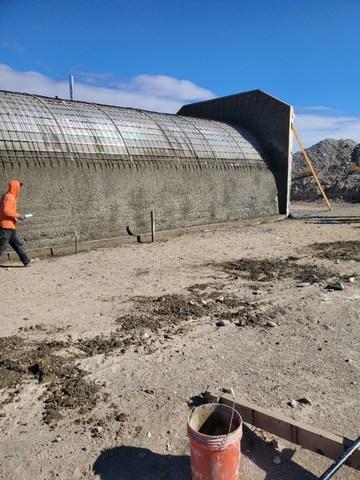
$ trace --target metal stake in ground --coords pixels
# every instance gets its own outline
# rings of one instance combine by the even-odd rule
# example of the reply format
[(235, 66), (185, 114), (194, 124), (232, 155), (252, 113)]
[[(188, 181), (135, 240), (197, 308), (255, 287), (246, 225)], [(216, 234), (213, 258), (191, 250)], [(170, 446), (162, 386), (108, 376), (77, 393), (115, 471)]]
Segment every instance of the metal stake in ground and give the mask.
[(154, 242), (155, 242), (155, 225), (154, 212), (155, 211), (151, 210), (151, 241)]

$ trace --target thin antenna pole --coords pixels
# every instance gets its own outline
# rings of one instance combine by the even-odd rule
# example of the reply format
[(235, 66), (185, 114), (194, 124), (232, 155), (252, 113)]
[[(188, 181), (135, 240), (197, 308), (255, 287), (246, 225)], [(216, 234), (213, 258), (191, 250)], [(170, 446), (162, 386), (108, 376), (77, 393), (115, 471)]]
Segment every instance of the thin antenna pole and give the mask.
[(69, 84), (70, 96), (70, 100), (74, 101), (74, 77), (75, 76), (71, 75), (69, 77)]

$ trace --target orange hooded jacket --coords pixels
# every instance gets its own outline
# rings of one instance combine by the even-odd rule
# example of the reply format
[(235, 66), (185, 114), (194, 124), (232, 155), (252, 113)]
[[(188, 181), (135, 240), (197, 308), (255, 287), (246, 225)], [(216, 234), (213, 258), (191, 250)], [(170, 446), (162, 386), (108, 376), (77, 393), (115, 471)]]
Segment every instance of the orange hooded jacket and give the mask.
[(0, 228), (16, 230), (16, 220), (21, 216), (17, 211), (17, 199), (19, 198), (21, 186), (22, 185), (19, 181), (15, 180), (10, 180), (8, 186), (8, 191), (2, 198), (0, 204)]

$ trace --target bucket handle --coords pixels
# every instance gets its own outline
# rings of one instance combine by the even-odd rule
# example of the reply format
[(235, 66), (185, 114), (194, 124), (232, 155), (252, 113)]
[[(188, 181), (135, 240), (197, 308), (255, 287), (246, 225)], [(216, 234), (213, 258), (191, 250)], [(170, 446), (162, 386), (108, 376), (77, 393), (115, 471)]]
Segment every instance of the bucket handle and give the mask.
[(231, 418), (230, 420), (228, 432), (222, 441), (220, 445), (219, 450), (223, 450), (226, 442), (231, 431), (231, 429), (233, 421), (235, 409), (235, 405), (236, 401), (235, 394), (233, 389), (231, 386), (230, 390), (226, 389), (223, 389), (222, 393), (220, 395), (217, 399), (217, 403), (220, 403), (221, 397), (222, 399), (223, 394), (227, 393), (232, 395), (233, 401)]

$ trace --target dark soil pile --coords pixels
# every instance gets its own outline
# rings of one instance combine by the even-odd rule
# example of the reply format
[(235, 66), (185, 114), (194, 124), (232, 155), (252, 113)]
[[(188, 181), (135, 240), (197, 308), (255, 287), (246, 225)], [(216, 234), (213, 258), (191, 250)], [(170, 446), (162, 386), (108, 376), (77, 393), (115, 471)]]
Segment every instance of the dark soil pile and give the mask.
[(352, 260), (360, 262), (360, 241), (339, 241), (335, 242), (329, 242), (315, 243), (308, 247), (315, 251), (318, 258), (323, 258), (331, 260), (341, 260), (348, 261)]
[(188, 320), (201, 317), (205, 315), (205, 307), (196, 303), (185, 296), (181, 295), (167, 295), (159, 297), (138, 297), (134, 298), (134, 309), (129, 313), (118, 318), (116, 322), (120, 327), (109, 336), (99, 335), (93, 338), (78, 340), (75, 346), (87, 355), (92, 356), (98, 354), (109, 354), (113, 352), (124, 353), (131, 347), (137, 348), (143, 347), (146, 353), (150, 353), (155, 349), (154, 345), (159, 334), (166, 335), (183, 333), (183, 323)]
[[(245, 300), (241, 297), (228, 293), (224, 296), (218, 285), (213, 283), (212, 284), (196, 285), (191, 286), (187, 289), (192, 295), (168, 295), (154, 299), (148, 298), (138, 298), (134, 314), (121, 317), (118, 321), (127, 325), (133, 325), (145, 327), (150, 327), (150, 331), (158, 336), (161, 332), (165, 337), (183, 333), (188, 322), (203, 318), (210, 318), (215, 322), (219, 320), (226, 320), (242, 327), (248, 326), (263, 325), (283, 313), (279, 309), (275, 309), (270, 305), (266, 306), (263, 302)], [(152, 319), (152, 323), (143, 322), (143, 318)]]
[(228, 273), (235, 278), (242, 277), (251, 281), (266, 282), (288, 278), (292, 278), (300, 282), (317, 283), (328, 279), (334, 274), (325, 269), (309, 264), (301, 264), (291, 258), (279, 259), (242, 259), (235, 261), (216, 264), (217, 267)]
[(9, 337), (4, 337), (0, 338), (0, 389), (14, 387), (20, 383), (22, 378), (27, 372), (26, 366), (19, 362), (18, 359), (20, 353), (24, 347), (24, 342), (20, 337), (14, 336)]
[(63, 357), (60, 352), (71, 344), (66, 342), (56, 341), (42, 342), (28, 341), (16, 336), (0, 338), (0, 389), (7, 389), (13, 387), (20, 386), (24, 381), (33, 379), (45, 385), (43, 418), (46, 424), (60, 419), (65, 409), (77, 409), (81, 413), (88, 411), (96, 404), (98, 388), (92, 381), (86, 379), (86, 372), (74, 365), (76, 357)]
[(67, 409), (76, 409), (80, 415), (88, 413), (96, 404), (99, 398), (98, 394), (100, 387), (91, 381), (84, 379), (84, 371), (69, 365), (55, 381), (49, 384), (44, 402), (44, 415), (43, 413), (44, 422), (50, 424), (59, 420), (63, 417), (63, 412)]
[(88, 356), (92, 356), (98, 354), (106, 354), (110, 353), (115, 350), (120, 350), (118, 351), (124, 352), (125, 342), (121, 335), (115, 334), (117, 333), (113, 333), (107, 337), (100, 335), (87, 339), (82, 339), (77, 342), (77, 347), (87, 354)]
[(157, 318), (146, 314), (142, 314), (135, 316), (133, 314), (129, 314), (122, 317), (116, 321), (121, 324), (121, 330), (130, 332), (134, 330), (143, 329), (149, 330), (153, 332), (157, 332), (161, 327), (161, 321)]
[(50, 379), (57, 375), (62, 366), (63, 359), (54, 355), (56, 351), (66, 347), (66, 343), (57, 341), (47, 342), (27, 342), (19, 336), (12, 336), (10, 337), (4, 337), (0, 338), (0, 388), (6, 388), (18, 385), (27, 376), (32, 376), (41, 382), (45, 379)]
[(200, 305), (194, 302), (189, 301), (186, 297), (179, 295), (166, 295), (159, 298), (155, 300), (153, 307), (153, 313), (163, 318), (167, 317), (171, 318), (173, 323), (176, 323), (183, 320), (187, 320), (190, 318), (198, 318), (204, 315), (204, 305), (200, 306)]
[(285, 310), (281, 308), (275, 307), (273, 305), (264, 303), (260, 305), (259, 302), (245, 301), (239, 301), (235, 307), (235, 305), (230, 309), (221, 310), (213, 315), (220, 320), (228, 320), (236, 325), (240, 327), (250, 326), (254, 327), (267, 325), (269, 321), (278, 320), (285, 312)]
[(117, 323), (121, 324), (121, 330), (127, 332), (131, 332), (139, 329), (148, 330), (155, 333), (164, 328), (175, 327), (188, 320), (204, 316), (204, 305), (197, 303), (186, 295), (166, 295), (154, 298), (150, 297), (138, 297), (134, 299), (136, 306), (136, 312), (125, 315), (117, 319)]

